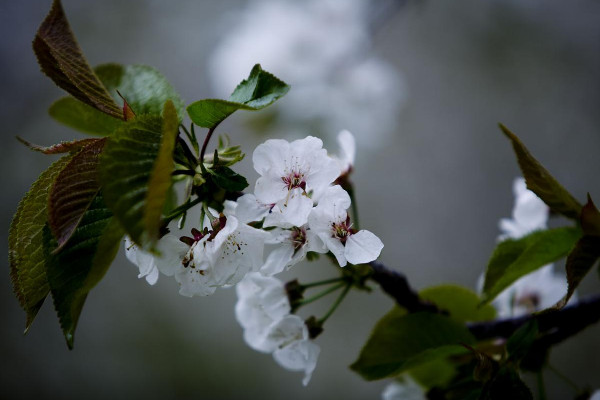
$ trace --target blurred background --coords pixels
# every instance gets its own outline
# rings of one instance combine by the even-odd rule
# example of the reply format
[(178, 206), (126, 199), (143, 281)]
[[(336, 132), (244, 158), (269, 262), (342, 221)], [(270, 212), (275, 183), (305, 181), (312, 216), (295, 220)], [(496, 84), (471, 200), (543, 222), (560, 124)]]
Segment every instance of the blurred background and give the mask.
[[(248, 153), (268, 137), (300, 138), (309, 134), (321, 136), (332, 153), (336, 151), (335, 136), (342, 127), (354, 132), (359, 144), (354, 176), (362, 227), (374, 231), (386, 245), (380, 260), (406, 274), (416, 288), (451, 282), (474, 288), (495, 245), (500, 217), (509, 217), (513, 206), (512, 181), (519, 173), (510, 144), (496, 126), (500, 121), (519, 135), (532, 152), (574, 196), (583, 202), (587, 191), (600, 203), (600, 2), (594, 0), (462, 1), (341, 0), (257, 1), (62, 0), (68, 17), (90, 63), (148, 64), (162, 71), (187, 103), (204, 98), (228, 95), (256, 62), (292, 85), (292, 92), (267, 111), (251, 116), (238, 112), (218, 130), (226, 133)], [(352, 293), (332, 317), (317, 342), (323, 350), (308, 388), (301, 385), (302, 374), (284, 371), (268, 356), (246, 347), (234, 315), (235, 291), (222, 289), (209, 298), (180, 297), (176, 282), (163, 276), (153, 288), (137, 277), (137, 269), (121, 253), (100, 285), (91, 292), (79, 322), (74, 351), (68, 351), (49, 299), (26, 337), (21, 334), (26, 318), (13, 294), (7, 268), (0, 276), (0, 398), (96, 398), (261, 399), (379, 398), (386, 381), (367, 383), (346, 367), (355, 360), (374, 323), (394, 304), (376, 288), (372, 293)], [(15, 134), (43, 146), (82, 136), (50, 119), (45, 110), (64, 93), (40, 72), (30, 45), (37, 28), (50, 8), (51, 0), (0, 0), (0, 111), (4, 141), (0, 149), (2, 180), (0, 253), (7, 254), (8, 227), (18, 202), (38, 175), (51, 163), (50, 157), (31, 152), (14, 139)], [(600, 387), (600, 326), (594, 326), (553, 350), (550, 362), (580, 386)], [(308, 282), (336, 275), (327, 263), (302, 263), (286, 274)], [(573, 398), (574, 393), (566, 383), (547, 373), (549, 399)], [(580, 297), (600, 290), (596, 271), (581, 284)], [(249, 155), (238, 170), (255, 180)], [(332, 298), (305, 311), (321, 316)]]

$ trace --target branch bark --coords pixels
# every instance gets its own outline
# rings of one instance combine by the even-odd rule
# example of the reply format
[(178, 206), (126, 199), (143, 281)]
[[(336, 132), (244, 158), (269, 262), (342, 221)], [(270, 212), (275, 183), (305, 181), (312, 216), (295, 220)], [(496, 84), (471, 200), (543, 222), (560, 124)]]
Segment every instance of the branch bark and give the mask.
[[(561, 309), (532, 315), (467, 324), (469, 330), (479, 340), (498, 338), (508, 338), (520, 327), (532, 319), (537, 318), (540, 333), (545, 334), (541, 339), (545, 346), (549, 347), (566, 339), (576, 334), (588, 326), (600, 321), (600, 294), (580, 301)], [(416, 291), (411, 288), (405, 276), (397, 271), (390, 269), (380, 262), (371, 262), (372, 274), (370, 278), (379, 284), (384, 292), (394, 299), (396, 303), (411, 312), (428, 311), (426, 312), (446, 313), (434, 304), (420, 299)]]

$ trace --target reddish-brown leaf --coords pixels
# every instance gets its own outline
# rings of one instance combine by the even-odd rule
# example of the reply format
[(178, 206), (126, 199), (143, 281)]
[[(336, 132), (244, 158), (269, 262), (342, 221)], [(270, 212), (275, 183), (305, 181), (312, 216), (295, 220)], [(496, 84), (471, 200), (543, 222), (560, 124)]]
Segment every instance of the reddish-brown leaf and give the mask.
[(39, 28), (33, 43), (33, 48), (43, 72), (47, 75), (60, 87), (79, 100), (115, 118), (122, 119), (122, 111), (112, 98), (87, 62), (70, 27), (62, 6), (60, 0), (54, 0), (51, 10)]
[(63, 247), (76, 229), (84, 214), (100, 189), (98, 178), (99, 157), (104, 147), (107, 138), (96, 139), (77, 153), (61, 172), (56, 179), (50, 192), (48, 201), (49, 223), (52, 232), (58, 243), (57, 250)]

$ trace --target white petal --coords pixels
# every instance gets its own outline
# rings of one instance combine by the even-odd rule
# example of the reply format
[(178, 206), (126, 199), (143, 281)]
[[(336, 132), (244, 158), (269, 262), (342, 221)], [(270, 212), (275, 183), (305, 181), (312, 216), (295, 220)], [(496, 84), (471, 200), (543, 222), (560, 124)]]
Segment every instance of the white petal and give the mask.
[(347, 263), (345, 255), (345, 249), (344, 245), (340, 241), (340, 240), (336, 238), (332, 238), (330, 234), (319, 234), (319, 236), (323, 241), (328, 249), (333, 253), (339, 263), (340, 267), (344, 267)]
[(155, 257), (156, 266), (160, 272), (168, 276), (172, 276), (183, 267), (182, 262), (183, 258), (190, 249), (190, 246), (180, 241), (175, 235), (167, 234), (157, 242), (157, 248), (160, 252), (160, 256)]
[(337, 141), (340, 147), (340, 151), (339, 158), (341, 162), (342, 171), (344, 172), (354, 165), (356, 150), (356, 144), (355, 139), (351, 132), (347, 130), (342, 130), (337, 137)]
[(294, 248), (289, 244), (281, 244), (280, 246), (272, 251), (267, 258), (264, 265), (260, 269), (260, 271), (263, 275), (270, 276), (277, 274), (283, 271), (290, 263), (294, 254)]
[(355, 234), (350, 235), (347, 239), (345, 246), (345, 256), (348, 262), (355, 264), (367, 263), (377, 259), (384, 245), (378, 237), (369, 231), (365, 230), (361, 230)]
[(235, 210), (235, 213), (229, 215), (235, 215), (238, 219), (240, 223), (247, 223), (255, 221), (261, 221), (265, 216), (269, 212), (270, 206), (265, 204), (258, 201), (255, 195), (251, 194), (246, 194), (237, 199)]
[(290, 145), (287, 141), (280, 139), (270, 139), (256, 147), (252, 157), (254, 168), (262, 177), (271, 174), (277, 174), (282, 173), (285, 166), (284, 161), (288, 156), (290, 151)]
[(281, 200), (272, 208), (271, 213), (266, 215), (264, 225), (265, 227), (276, 226), (287, 228), (295, 226), (302, 226), (307, 223), (309, 215), (313, 207), (313, 202), (310, 198), (303, 194), (303, 189), (297, 188), (290, 191), (287, 200)]
[(285, 199), (288, 194), (288, 187), (280, 177), (263, 176), (258, 178), (255, 185), (255, 190), (254, 192), (259, 202), (266, 204), (272, 204), (277, 202), (280, 200)]
[(154, 268), (145, 278), (147, 282), (151, 285), (157, 284), (155, 283), (157, 282), (159, 275), (159, 270), (156, 268)]
[(316, 367), (317, 362), (320, 351), (320, 347), (310, 340), (304, 339), (305, 340), (296, 341), (280, 349), (278, 349), (272, 354), (277, 363), (288, 370), (297, 371), (304, 371), (305, 375), (303, 379), (303, 385), (306, 386), (309, 382), (313, 372)]

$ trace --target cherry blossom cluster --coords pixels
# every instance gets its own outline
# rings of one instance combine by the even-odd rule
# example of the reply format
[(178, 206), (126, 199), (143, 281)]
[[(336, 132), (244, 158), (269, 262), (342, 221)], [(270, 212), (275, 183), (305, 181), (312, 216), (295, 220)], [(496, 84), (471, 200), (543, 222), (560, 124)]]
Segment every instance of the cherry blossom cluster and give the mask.
[[(284, 285), (275, 275), (303, 260), (308, 252), (323, 253), (331, 252), (341, 267), (351, 264), (367, 263), (378, 258), (384, 244), (371, 231), (354, 229), (348, 211), (351, 205), (351, 197), (336, 181), (346, 179), (352, 168), (355, 152), (354, 137), (346, 130), (337, 135), (341, 149), (339, 157), (328, 155), (321, 140), (311, 136), (290, 142), (280, 139), (268, 140), (256, 148), (252, 157), (254, 168), (260, 175), (256, 182), (254, 193), (244, 194), (235, 201), (225, 201), (222, 214), (208, 208), (200, 228), (191, 229), (191, 235), (179, 238), (172, 234), (167, 234), (158, 242), (155, 254), (142, 250), (126, 239), (126, 252), (128, 259), (139, 267), (140, 277), (145, 277), (149, 284), (155, 284), (160, 273), (174, 277), (180, 285), (180, 294), (187, 296), (204, 296), (212, 294), (217, 288), (237, 285), (236, 317), (244, 329), (244, 337), (249, 346), (261, 352), (272, 353), (276, 361), (286, 369), (305, 371), (304, 384), (307, 384), (315, 367), (320, 349), (309, 337), (308, 328), (300, 317), (293, 314)], [(270, 250), (268, 256), (264, 259), (265, 249)]]

